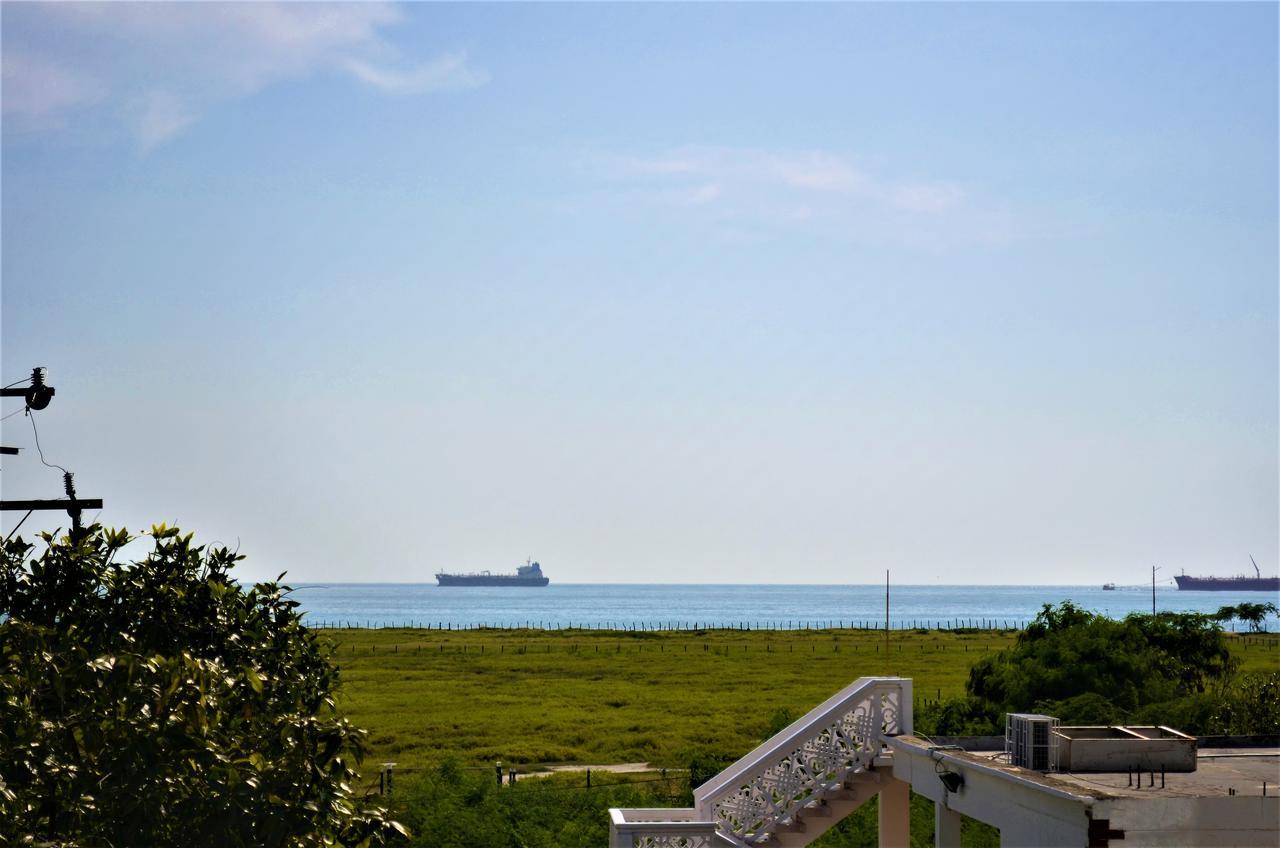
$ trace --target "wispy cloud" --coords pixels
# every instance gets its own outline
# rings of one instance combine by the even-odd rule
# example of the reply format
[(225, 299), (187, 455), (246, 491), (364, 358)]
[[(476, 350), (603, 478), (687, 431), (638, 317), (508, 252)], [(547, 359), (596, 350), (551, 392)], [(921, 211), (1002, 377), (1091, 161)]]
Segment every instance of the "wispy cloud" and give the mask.
[(96, 79), (39, 56), (33, 55), (20, 48), (5, 44), (3, 52), (3, 112), (6, 117), (19, 121), (33, 128), (50, 128), (60, 126), (70, 110), (98, 102), (106, 95), (105, 88)]
[(721, 196), (721, 189), (719, 185), (714, 183), (710, 183), (689, 189), (685, 194), (685, 202), (692, 205), (699, 205), (713, 202)]
[(423, 59), (402, 56), (384, 34), (401, 19), (396, 7), (383, 3), (72, 3), (18, 4), (7, 8), (3, 48), (3, 111), (7, 122), (21, 131), (52, 131), (78, 119), (106, 117), (127, 128), (143, 150), (167, 142), (193, 124), (215, 101), (251, 95), (273, 84), (328, 72), (342, 74), (387, 95), (416, 95), (434, 91), (476, 87), (487, 82), (487, 74), (471, 65), (466, 54), (458, 51)]
[(192, 123), (195, 119), (195, 114), (183, 100), (164, 90), (154, 90), (147, 93), (138, 103), (136, 117), (132, 123), (134, 132), (142, 149), (147, 151), (171, 139)]
[(345, 69), (361, 81), (386, 92), (397, 94), (416, 94), (449, 89), (474, 88), (488, 81), (487, 73), (468, 67), (466, 53), (448, 54), (421, 66), (405, 71), (375, 65), (359, 59), (349, 59), (344, 64)]
[(671, 156), (659, 157), (614, 157), (614, 170), (624, 175), (675, 175), (696, 173), (704, 166), (694, 157)]
[(849, 162), (838, 156), (818, 151), (809, 151), (804, 153), (787, 155), (772, 154), (767, 157), (781, 179), (786, 185), (796, 188), (830, 192), (851, 192), (862, 188), (866, 182), (865, 176)]
[(958, 186), (948, 183), (936, 183), (934, 184), (906, 184), (893, 187), (887, 195), (891, 203), (897, 208), (913, 212), (942, 212), (961, 204), (964, 199), (964, 192)]
[(612, 155), (596, 158), (596, 173), (617, 186), (630, 201), (648, 199), (652, 204), (702, 209), (707, 224), (737, 233), (749, 230), (802, 227), (844, 237), (938, 247), (977, 243), (995, 244), (1008, 242), (1014, 234), (1011, 217), (1002, 210), (978, 199), (956, 180), (904, 179), (866, 167), (851, 155), (825, 150), (779, 150), (726, 146), (684, 146), (643, 155)]

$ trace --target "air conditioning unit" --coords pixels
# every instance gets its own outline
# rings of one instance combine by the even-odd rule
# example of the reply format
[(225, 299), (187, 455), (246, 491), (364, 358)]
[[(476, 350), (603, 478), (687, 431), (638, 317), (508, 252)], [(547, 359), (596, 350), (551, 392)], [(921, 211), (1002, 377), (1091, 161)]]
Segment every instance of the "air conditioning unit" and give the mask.
[(1059, 719), (1039, 714), (1006, 714), (1005, 751), (1012, 765), (1042, 772), (1053, 772), (1058, 770), (1058, 753), (1057, 738), (1054, 732), (1060, 725)]

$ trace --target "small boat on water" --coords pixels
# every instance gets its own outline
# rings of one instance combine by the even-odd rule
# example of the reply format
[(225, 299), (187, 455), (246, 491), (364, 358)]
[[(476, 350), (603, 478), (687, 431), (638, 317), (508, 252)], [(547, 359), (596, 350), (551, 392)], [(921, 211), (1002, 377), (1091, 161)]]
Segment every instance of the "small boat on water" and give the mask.
[(1102, 587), (1103, 591), (1104, 590), (1114, 591), (1116, 589), (1116, 585), (1113, 583), (1105, 583)]
[(1266, 591), (1274, 593), (1280, 590), (1280, 577), (1263, 577), (1255, 560), (1249, 555), (1256, 573), (1255, 577), (1240, 575), (1229, 577), (1221, 577), (1211, 576), (1207, 577), (1183, 575), (1176, 575), (1174, 578), (1180, 590), (1225, 591), (1231, 590), (1240, 591)]

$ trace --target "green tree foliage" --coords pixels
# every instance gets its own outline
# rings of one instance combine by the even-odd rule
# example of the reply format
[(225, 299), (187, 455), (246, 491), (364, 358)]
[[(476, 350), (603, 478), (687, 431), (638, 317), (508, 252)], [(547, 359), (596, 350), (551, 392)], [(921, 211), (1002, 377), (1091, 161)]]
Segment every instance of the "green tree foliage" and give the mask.
[(766, 725), (766, 729), (761, 738), (762, 742), (770, 738), (783, 730), (789, 726), (799, 718), (792, 710), (785, 708), (781, 708), (774, 711), (769, 717)]
[(336, 713), (333, 696), (339, 675), (315, 635), (304, 627), (285, 586), (267, 582), (245, 590), (230, 577), (238, 555), (223, 548), (200, 548), (175, 528), (153, 527), (151, 552), (131, 565), (114, 561), (131, 536), (94, 525), (74, 539), (43, 534), (44, 552), (32, 559), (34, 547), (20, 539), (5, 542), (0, 556), (0, 726), (0, 841), (74, 846), (301, 846), (379, 844), (402, 828), (353, 792), (354, 768), (362, 753), (362, 732)]
[(1047, 604), (1010, 649), (979, 661), (971, 670), (967, 688), (974, 695), (1008, 709), (1022, 709), (1050, 701), (1063, 703), (1088, 693), (1100, 694), (1124, 711), (1204, 690), (1210, 682), (1220, 681), (1233, 670), (1233, 660), (1216, 624), (1203, 615), (1180, 613), (1131, 615), (1119, 622), (1081, 609), (1068, 602), (1056, 607)]
[[(1155, 665), (1155, 676), (1175, 681), (1177, 695), (1204, 693), (1213, 685), (1220, 689), (1228, 680), (1238, 664), (1231, 654), (1219, 626), (1207, 616), (1195, 613), (1162, 612), (1156, 615), (1131, 614), (1119, 624), (1126, 628), (1136, 629), (1141, 635)], [(1144, 701), (1153, 701), (1155, 697), (1145, 697)]]
[(998, 706), (982, 698), (967, 695), (935, 702), (917, 710), (914, 719), (915, 729), (920, 733), (971, 736), (984, 736), (1003, 732), (1002, 717)]
[(1000, 733), (999, 717), (1006, 712), (1042, 711), (1074, 724), (1108, 724), (1148, 716), (1160, 721), (1163, 714), (1178, 714), (1191, 732), (1206, 732), (1212, 721), (1212, 704), (1221, 700), (1236, 665), (1224, 640), (1220, 626), (1209, 616), (1187, 613), (1133, 614), (1119, 622), (1066, 603), (1056, 606), (1046, 605), (1011, 648), (983, 659), (972, 667), (966, 687), (969, 696), (928, 708), (920, 714), (922, 730), (942, 734)]
[(1266, 616), (1280, 614), (1280, 610), (1275, 603), (1253, 603), (1246, 602), (1233, 606), (1223, 606), (1212, 616), (1214, 620), (1221, 622), (1228, 622), (1234, 620), (1238, 620), (1250, 624), (1250, 632), (1266, 632)]
[(681, 805), (692, 805), (695, 790), (717, 776), (726, 768), (733, 763), (735, 759), (727, 754), (699, 750), (689, 753), (688, 758), (686, 792)]
[(1226, 615), (1226, 620), (1237, 619), (1248, 624), (1251, 632), (1264, 632), (1266, 628), (1266, 620), (1268, 615), (1276, 615), (1280, 610), (1275, 603), (1255, 603), (1243, 602), (1233, 607), (1229, 606), (1221, 608), (1216, 617)]
[(1209, 733), (1276, 734), (1280, 726), (1280, 673), (1258, 674), (1245, 675), (1216, 705), (1210, 720)]

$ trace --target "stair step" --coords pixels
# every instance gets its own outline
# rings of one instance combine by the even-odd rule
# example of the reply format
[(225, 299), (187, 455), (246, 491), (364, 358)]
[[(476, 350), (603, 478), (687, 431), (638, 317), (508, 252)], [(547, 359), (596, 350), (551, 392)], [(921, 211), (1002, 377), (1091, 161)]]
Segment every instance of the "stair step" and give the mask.
[(875, 794), (862, 785), (862, 793), (852, 789), (830, 794), (802, 809), (793, 820), (776, 827), (762, 843), (760, 848), (801, 848), (808, 845), (859, 807)]
[(804, 834), (807, 828), (804, 822), (791, 822), (779, 825), (773, 829), (772, 833), (774, 836), (790, 834)]
[(860, 796), (857, 789), (850, 788), (842, 788), (824, 794), (824, 799), (828, 801), (838, 801), (853, 800)]

